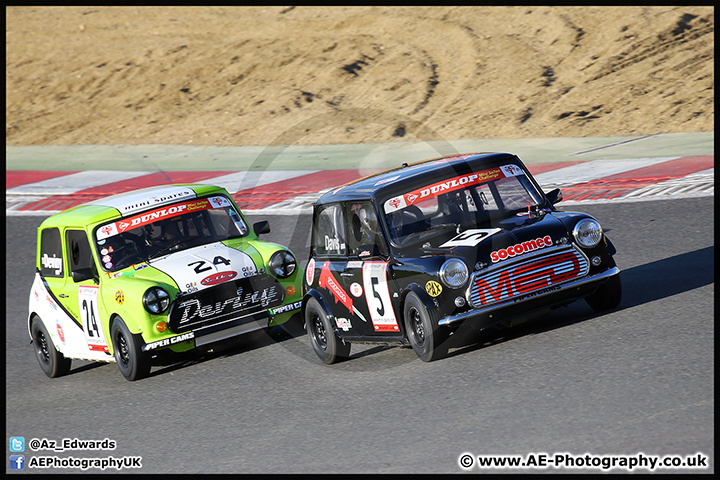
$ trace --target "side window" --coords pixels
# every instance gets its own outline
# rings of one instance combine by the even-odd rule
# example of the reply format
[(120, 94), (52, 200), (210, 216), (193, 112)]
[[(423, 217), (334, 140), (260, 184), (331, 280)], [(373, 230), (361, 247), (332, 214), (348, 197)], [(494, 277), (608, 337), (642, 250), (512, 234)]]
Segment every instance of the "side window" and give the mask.
[(70, 271), (77, 271), (83, 269), (92, 269), (94, 265), (90, 246), (85, 232), (80, 230), (68, 230), (66, 233), (66, 247), (68, 251), (68, 257), (70, 264)]
[(315, 212), (315, 216), (313, 232), (313, 244), (314, 250), (317, 255), (347, 255), (347, 250), (344, 232), (344, 218), (339, 204), (334, 204), (323, 207)]
[(41, 231), (40, 248), (40, 272), (42, 276), (53, 277), (63, 277), (63, 262), (61, 238), (60, 233), (58, 228), (48, 228)]
[(383, 237), (375, 211), (371, 203), (364, 202), (362, 203), (347, 203), (347, 214), (349, 230), (349, 234), (348, 242), (351, 255), (366, 256), (376, 256), (380, 254), (387, 254)]

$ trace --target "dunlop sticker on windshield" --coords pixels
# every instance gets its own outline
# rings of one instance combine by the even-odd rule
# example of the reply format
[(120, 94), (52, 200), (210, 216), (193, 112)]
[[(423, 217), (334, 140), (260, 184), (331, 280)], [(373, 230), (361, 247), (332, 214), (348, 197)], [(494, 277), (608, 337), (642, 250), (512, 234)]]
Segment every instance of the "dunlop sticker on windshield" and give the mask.
[(159, 208), (105, 225), (98, 230), (96, 235), (98, 240), (110, 237), (141, 226), (147, 225), (159, 220), (170, 218), (190, 212), (194, 211), (231, 206), (228, 200), (223, 197), (211, 197), (206, 199), (198, 199)]
[(438, 196), (443, 193), (449, 192), (475, 185), (508, 177), (522, 175), (524, 173), (521, 168), (515, 165), (507, 165), (490, 169), (479, 172), (475, 172), (444, 180), (389, 199), (384, 204), (385, 212), (390, 213), (401, 209), (420, 201)]

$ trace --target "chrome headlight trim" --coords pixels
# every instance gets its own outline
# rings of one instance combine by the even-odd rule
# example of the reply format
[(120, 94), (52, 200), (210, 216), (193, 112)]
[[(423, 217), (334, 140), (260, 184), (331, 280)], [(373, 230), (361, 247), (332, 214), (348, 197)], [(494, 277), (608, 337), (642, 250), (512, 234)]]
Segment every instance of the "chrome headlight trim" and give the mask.
[(166, 291), (160, 287), (154, 286), (148, 289), (143, 296), (142, 302), (145, 309), (150, 313), (156, 315), (160, 314), (167, 310), (170, 304), (170, 297), (167, 291)]
[(572, 234), (576, 241), (581, 247), (588, 248), (593, 248), (599, 244), (603, 237), (603, 233), (602, 228), (596, 220), (587, 218), (578, 222), (573, 229)]
[(469, 278), (469, 270), (466, 264), (461, 259), (453, 258), (444, 262), (440, 269), (438, 274), (440, 279), (444, 285), (450, 288), (460, 288), (466, 284)]
[(270, 273), (276, 277), (281, 278), (286, 278), (292, 275), (296, 269), (297, 263), (292, 253), (287, 250), (279, 250), (272, 255), (267, 265)]

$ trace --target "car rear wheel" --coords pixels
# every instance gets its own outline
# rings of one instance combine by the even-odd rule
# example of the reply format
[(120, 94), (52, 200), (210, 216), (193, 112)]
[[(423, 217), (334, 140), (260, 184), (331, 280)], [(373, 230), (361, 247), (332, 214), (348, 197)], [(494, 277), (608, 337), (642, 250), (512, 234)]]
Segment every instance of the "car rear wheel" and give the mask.
[(66, 359), (62, 353), (57, 351), (49, 334), (43, 322), (38, 316), (33, 316), (31, 323), (31, 333), (36, 356), (41, 368), (46, 375), (51, 378), (54, 378), (68, 374), (71, 367), (71, 359)]
[[(592, 294), (585, 298), (586, 301), (592, 309), (599, 312), (609, 310), (615, 308), (620, 304), (622, 297), (622, 287), (619, 273), (611, 277), (605, 282)], [(611, 258), (610, 266), (615, 267), (615, 262)]]
[(448, 351), (448, 345), (447, 336), (438, 324), (440, 316), (436, 309), (428, 310), (419, 298), (414, 293), (410, 293), (405, 300), (404, 313), (404, 319), (407, 338), (415, 352), (421, 360), (427, 362), (439, 359), (447, 355)]
[(320, 359), (326, 364), (332, 364), (346, 359), (350, 353), (351, 344), (343, 342), (334, 332), (333, 328), (327, 316), (317, 300), (313, 298), (308, 301), (305, 310), (305, 319), (307, 332), (313, 349)]
[(115, 359), (121, 373), (127, 380), (132, 381), (146, 377), (150, 371), (150, 358), (141, 348), (142, 343), (140, 335), (132, 334), (129, 330), (122, 318), (118, 317), (114, 320), (112, 327), (112, 339)]

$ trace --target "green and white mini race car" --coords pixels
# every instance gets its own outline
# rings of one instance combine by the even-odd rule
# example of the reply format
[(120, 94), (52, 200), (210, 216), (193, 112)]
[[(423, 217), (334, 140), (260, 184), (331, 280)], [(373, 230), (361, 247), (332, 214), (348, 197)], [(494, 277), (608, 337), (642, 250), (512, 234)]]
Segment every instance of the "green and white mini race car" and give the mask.
[(149, 374), (152, 356), (162, 350), (181, 352), (249, 332), (284, 323), (300, 310), (302, 296), (301, 285), (303, 273), (291, 251), (284, 246), (259, 240), (257, 235), (270, 232), (266, 221), (256, 223), (250, 230), (241, 211), (225, 189), (210, 185), (184, 184), (149, 188), (117, 195), (75, 207), (49, 217), (38, 227), (36, 273), (29, 300), (28, 330), (41, 368), (50, 378), (69, 373), (71, 359), (107, 362), (116, 362), (125, 379), (136, 380)]

